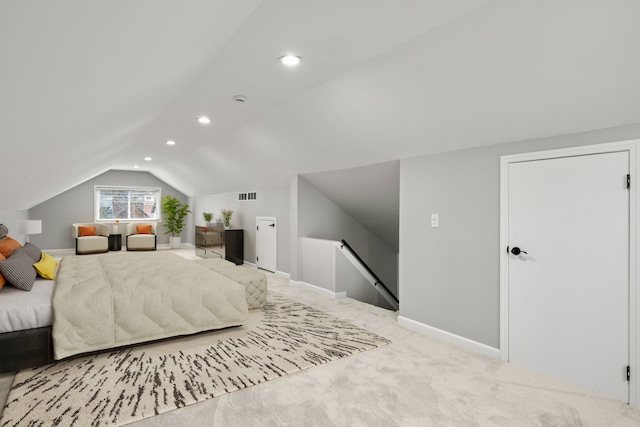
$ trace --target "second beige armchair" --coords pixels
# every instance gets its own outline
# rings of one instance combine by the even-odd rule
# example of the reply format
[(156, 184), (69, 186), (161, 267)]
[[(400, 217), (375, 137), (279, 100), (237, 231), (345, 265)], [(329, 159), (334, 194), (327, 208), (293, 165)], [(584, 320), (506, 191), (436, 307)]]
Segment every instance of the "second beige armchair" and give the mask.
[(128, 223), (126, 229), (126, 247), (127, 251), (139, 251), (156, 250), (157, 244), (157, 240), (156, 231), (157, 223)]

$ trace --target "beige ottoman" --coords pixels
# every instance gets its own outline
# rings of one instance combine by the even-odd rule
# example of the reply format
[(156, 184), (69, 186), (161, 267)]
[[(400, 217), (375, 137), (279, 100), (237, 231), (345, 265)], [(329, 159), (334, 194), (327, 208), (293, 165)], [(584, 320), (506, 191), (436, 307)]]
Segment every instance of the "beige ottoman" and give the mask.
[(244, 286), (246, 291), (246, 298), (249, 309), (253, 309), (263, 307), (266, 302), (267, 292), (267, 279), (265, 274), (254, 269), (242, 266), (237, 266), (233, 263), (219, 258), (211, 258), (194, 261), (231, 279)]

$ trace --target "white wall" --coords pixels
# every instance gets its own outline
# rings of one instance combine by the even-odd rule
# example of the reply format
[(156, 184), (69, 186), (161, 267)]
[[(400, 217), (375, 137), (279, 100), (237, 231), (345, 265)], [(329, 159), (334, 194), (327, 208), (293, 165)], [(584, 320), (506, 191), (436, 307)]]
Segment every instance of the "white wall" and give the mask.
[[(22, 244), (26, 243), (25, 242), (25, 235), (19, 234), (17, 232), (17, 221), (26, 219), (30, 219), (28, 213), (28, 211), (24, 210), (19, 211), (0, 211), (0, 224), (4, 224), (8, 229), (8, 235)], [(40, 219), (38, 218), (31, 218), (34, 219)]]
[(227, 193), (194, 197), (193, 217), (196, 225), (205, 225), (203, 212), (212, 212), (214, 219), (214, 223), (216, 218), (223, 220), (220, 210), (224, 209), (234, 210), (230, 223), (232, 228), (239, 228), (244, 230), (244, 260), (251, 263), (256, 263), (256, 216), (277, 217), (277, 271), (286, 273), (290, 272), (290, 241), (289, 234), (291, 229), (289, 218), (290, 203), (288, 186), (257, 190), (257, 199), (250, 201), (238, 201), (238, 193)]
[(333, 293), (336, 293), (335, 280), (335, 241), (329, 240), (310, 238), (299, 238), (300, 270), (300, 281), (324, 289)]
[(194, 198), (194, 206), (192, 210), (194, 217), (194, 225), (202, 226), (206, 225), (203, 216), (203, 212), (209, 212), (213, 214), (213, 218), (212, 222), (217, 222), (217, 220), (224, 221), (223, 217), (221, 213), (221, 209), (234, 210), (230, 223), (232, 228), (242, 228), (243, 222), (242, 220), (243, 216), (242, 212), (238, 212), (237, 202), (237, 193), (223, 193), (223, 194), (200, 196)]

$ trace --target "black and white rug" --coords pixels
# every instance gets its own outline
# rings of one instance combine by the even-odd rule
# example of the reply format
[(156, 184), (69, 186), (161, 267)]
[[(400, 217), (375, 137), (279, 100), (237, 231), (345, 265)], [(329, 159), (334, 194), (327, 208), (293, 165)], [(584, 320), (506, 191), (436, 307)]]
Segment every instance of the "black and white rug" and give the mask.
[(17, 373), (0, 420), (0, 426), (47, 426), (66, 425), (85, 426), (122, 425), (202, 401), (387, 344), (388, 340), (308, 306), (287, 299), (277, 294), (269, 293), (269, 300), (264, 310), (254, 311), (249, 322), (245, 327), (213, 332), (69, 360)]

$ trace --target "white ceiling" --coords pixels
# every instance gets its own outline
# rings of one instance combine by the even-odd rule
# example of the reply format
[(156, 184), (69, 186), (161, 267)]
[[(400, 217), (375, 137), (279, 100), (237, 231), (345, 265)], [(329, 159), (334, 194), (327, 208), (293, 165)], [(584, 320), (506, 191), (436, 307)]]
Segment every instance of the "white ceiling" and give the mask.
[[(0, 0), (0, 139), (5, 179), (0, 193), (0, 210), (27, 209), (109, 169), (131, 169), (135, 163), (189, 196), (287, 186), (291, 176), (382, 163), (418, 155), (640, 122), (640, 24), (639, 0), (531, 0), (527, 1), (439, 0), (91, 0)], [(303, 63), (294, 70), (280, 65), (276, 59), (287, 52), (303, 56)], [(214, 120), (205, 128), (194, 120), (203, 113)], [(241, 105), (231, 99), (240, 93), (249, 99)], [(167, 138), (178, 141), (175, 147), (165, 145)]]

